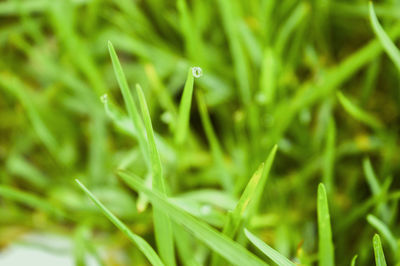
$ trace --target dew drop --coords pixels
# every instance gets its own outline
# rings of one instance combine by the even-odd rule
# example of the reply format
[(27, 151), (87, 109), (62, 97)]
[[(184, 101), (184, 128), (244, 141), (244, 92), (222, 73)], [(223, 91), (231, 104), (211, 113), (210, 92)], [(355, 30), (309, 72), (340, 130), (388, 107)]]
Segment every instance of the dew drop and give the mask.
[(167, 112), (162, 113), (161, 117), (160, 117), (162, 122), (165, 122), (163, 123), (168, 124), (172, 122), (173, 118), (172, 114), (170, 112), (166, 111)]
[(199, 67), (192, 67), (192, 75), (196, 78), (198, 78), (202, 76), (202, 69)]
[(108, 101), (108, 95), (107, 94), (103, 94), (100, 98), (101, 102), (104, 104), (106, 104)]
[(201, 208), (201, 210), (200, 210), (203, 215), (208, 215), (210, 214), (212, 210), (211, 206), (207, 205), (203, 205)]

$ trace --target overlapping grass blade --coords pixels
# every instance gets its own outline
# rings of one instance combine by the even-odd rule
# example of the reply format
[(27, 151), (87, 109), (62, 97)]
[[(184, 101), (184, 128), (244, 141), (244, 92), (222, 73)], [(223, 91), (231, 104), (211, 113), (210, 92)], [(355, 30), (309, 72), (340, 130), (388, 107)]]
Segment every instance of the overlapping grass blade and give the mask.
[(375, 129), (381, 129), (383, 126), (382, 122), (374, 116), (364, 111), (354, 104), (346, 97), (340, 92), (338, 92), (338, 98), (343, 107), (352, 117), (369, 126)]
[(385, 51), (391, 59), (399, 71), (400, 71), (400, 53), (399, 51), (393, 42), (383, 29), (378, 20), (375, 13), (373, 3), (371, 0), (369, 3), (369, 16), (371, 24), (375, 34), (382, 45)]
[(389, 245), (393, 253), (393, 254), (397, 255), (399, 251), (398, 248), (398, 244), (396, 238), (386, 224), (379, 219), (375, 216), (371, 214), (370, 213), (367, 217), (367, 221), (382, 235)]
[(296, 265), (287, 258), (271, 247), (264, 242), (245, 228), (244, 231), (246, 236), (252, 244), (253, 244), (261, 251), (273, 261), (278, 265), (283, 266), (294, 266)]
[(184, 141), (188, 132), (189, 128), (190, 111), (192, 100), (194, 82), (194, 78), (191, 67), (188, 71), (187, 77), (184, 88), (179, 108), (178, 118), (175, 135), (175, 142), (178, 144), (182, 144)]
[(386, 261), (382, 246), (380, 238), (378, 234), (375, 234), (373, 238), (373, 247), (374, 251), (375, 259), (376, 266), (387, 266)]
[(133, 98), (128, 84), (123, 70), (117, 55), (113, 46), (109, 40), (108, 47), (113, 66), (116, 78), (120, 88), (125, 104), (126, 108), (131, 119), (138, 139), (139, 145), (145, 158), (148, 158), (149, 154), (148, 153), (147, 140), (146, 142), (144, 127), (139, 113)]
[(356, 266), (356, 262), (358, 257), (357, 253), (352, 259), (351, 262), (351, 266)]
[[(160, 191), (165, 197), (166, 193), (166, 189), (165, 182), (163, 177), (161, 161), (157, 147), (151, 120), (145, 97), (141, 88), (137, 83), (136, 88), (147, 136), (148, 146), (152, 176), (152, 188)], [(161, 257), (167, 265), (175, 265), (174, 244), (172, 226), (171, 222), (167, 214), (159, 210), (158, 207), (155, 207), (153, 213), (155, 235), (157, 244)]]
[(169, 214), (172, 220), (177, 223), (182, 225), (192, 233), (197, 238), (232, 264), (240, 266), (245, 265), (266, 265), (266, 264), (239, 244), (233, 241), (226, 236), (222, 234), (203, 222), (197, 220), (193, 217), (173, 204), (166, 198), (156, 190), (150, 190), (144, 185), (140, 178), (120, 170), (118, 174), (124, 182), (134, 189), (145, 193), (149, 198), (153, 205), (157, 207), (164, 212)]
[(164, 265), (161, 260), (153, 249), (144, 239), (139, 236), (135, 234), (121, 221), (113, 214), (93, 195), (80, 181), (76, 179), (76, 182), (80, 187), (89, 197), (102, 212), (107, 218), (137, 246), (143, 253), (152, 264), (158, 266), (162, 266)]
[(319, 251), (318, 255), (319, 259), (319, 265), (330, 266), (334, 266), (334, 248), (332, 240), (332, 236), (330, 218), (327, 196), (325, 186), (321, 183), (318, 187), (317, 205), (318, 221), (319, 246)]

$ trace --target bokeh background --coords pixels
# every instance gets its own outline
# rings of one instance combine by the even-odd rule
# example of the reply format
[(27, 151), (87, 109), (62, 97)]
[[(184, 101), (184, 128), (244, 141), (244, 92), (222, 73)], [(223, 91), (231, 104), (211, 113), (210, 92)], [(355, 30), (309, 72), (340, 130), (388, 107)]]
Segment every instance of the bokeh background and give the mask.
[[(112, 41), (132, 89), (137, 82), (143, 87), (156, 133), (166, 181), (171, 195), (213, 210), (212, 215), (200, 211), (197, 215), (217, 228), (221, 228), (227, 209), (212, 205), (222, 197), (224, 206), (232, 206), (255, 170), (265, 159), (274, 144), (278, 144), (279, 148), (264, 194), (260, 213), (250, 222), (262, 239), (288, 257), (306, 264), (315, 263), (317, 251), (316, 195), (318, 183), (324, 182), (328, 190), (337, 265), (346, 265), (356, 253), (361, 266), (373, 262), (372, 236), (376, 229), (365, 219), (369, 213), (380, 219), (395, 237), (399, 235), (398, 200), (377, 198), (399, 190), (399, 124), (400, 106), (399, 73), (376, 39), (369, 22), (368, 1), (304, 0), (258, 0), (240, 1), (218, 0), (118, 0), (8, 0), (0, 2), (0, 246), (4, 250), (28, 234), (47, 233), (69, 237), (73, 242), (72, 255), (77, 264), (83, 265), (88, 253), (104, 265), (146, 265), (144, 257), (96, 208), (72, 181), (78, 177), (120, 218), (136, 232), (154, 245), (151, 211), (146, 199), (122, 185), (114, 173), (118, 169), (128, 169), (148, 180), (149, 171), (143, 158), (116, 81), (107, 47), (107, 41)], [(179, 103), (188, 69), (193, 66), (202, 67), (203, 75), (195, 80), (195, 92), (191, 111), (190, 134), (183, 147), (175, 146), (173, 132)], [(381, 23), (394, 41), (400, 37), (400, 2), (395, 0), (375, 2), (376, 11)], [(205, 132), (198, 109), (197, 92), (204, 96), (212, 127), (212, 138)], [(388, 261), (395, 264), (398, 245), (384, 241), (384, 248)], [(207, 263), (208, 250), (200, 245), (193, 251), (200, 262)], [(106, 110), (99, 97), (106, 93), (110, 110)], [(35, 243), (31, 248), (44, 248), (53, 253), (51, 246)]]

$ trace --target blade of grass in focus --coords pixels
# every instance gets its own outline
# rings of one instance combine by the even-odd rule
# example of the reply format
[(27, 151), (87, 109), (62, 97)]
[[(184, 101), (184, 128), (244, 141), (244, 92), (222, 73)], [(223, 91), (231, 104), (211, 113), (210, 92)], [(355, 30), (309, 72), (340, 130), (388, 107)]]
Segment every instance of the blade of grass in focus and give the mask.
[(376, 266), (387, 266), (385, 256), (383, 251), (381, 242), (380, 238), (378, 234), (375, 234), (373, 238), (373, 246), (375, 258)]
[(319, 261), (319, 265), (330, 266), (334, 266), (334, 249), (332, 240), (332, 236), (330, 218), (327, 196), (325, 186), (321, 183), (318, 187), (317, 205), (318, 221), (319, 248), (318, 255)]
[(246, 229), (244, 229), (245, 234), (249, 241), (254, 245), (273, 261), (278, 265), (283, 266), (294, 266), (296, 265), (287, 258), (282, 255), (277, 251), (268, 245), (256, 236)]
[(143, 192), (148, 196), (152, 204), (164, 212), (169, 214), (171, 218), (177, 223), (184, 226), (193, 235), (232, 264), (240, 266), (245, 265), (266, 265), (266, 264), (239, 244), (233, 241), (226, 236), (220, 233), (208, 225), (197, 220), (193, 217), (173, 204), (166, 198), (156, 190), (151, 190), (146, 187), (140, 179), (132, 174), (129, 174), (124, 171), (119, 171), (118, 174), (126, 184), (135, 190)]
[(178, 119), (175, 134), (175, 142), (179, 145), (183, 143), (188, 133), (189, 129), (190, 110), (192, 101), (193, 89), (194, 83), (193, 68), (189, 68), (181, 100), (179, 107)]
[(104, 206), (80, 181), (76, 179), (75, 181), (79, 186), (95, 204), (110, 221), (122, 232), (138, 247), (152, 264), (158, 266), (162, 266), (164, 265), (161, 260), (153, 249), (144, 239), (139, 236), (135, 234), (121, 221)]
[[(137, 83), (136, 87), (144, 123), (146, 130), (152, 175), (152, 188), (158, 190), (166, 196), (166, 187), (162, 171), (161, 161), (154, 135), (154, 133), (150, 116), (145, 97), (141, 88)], [(153, 211), (153, 216), (156, 241), (161, 257), (168, 266), (175, 265), (174, 245), (172, 225), (168, 214), (163, 212), (156, 206)]]
[(374, 6), (372, 1), (370, 1), (369, 4), (369, 16), (371, 24), (375, 34), (382, 45), (385, 51), (391, 59), (399, 71), (400, 71), (400, 53), (399, 51), (393, 42), (383, 29), (379, 22), (377, 18), (374, 10)]

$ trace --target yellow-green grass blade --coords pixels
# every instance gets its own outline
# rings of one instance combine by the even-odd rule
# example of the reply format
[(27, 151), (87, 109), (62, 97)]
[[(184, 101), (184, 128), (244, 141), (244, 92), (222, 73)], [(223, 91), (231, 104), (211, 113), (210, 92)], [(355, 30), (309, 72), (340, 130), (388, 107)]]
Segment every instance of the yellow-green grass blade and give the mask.
[(397, 255), (399, 251), (398, 249), (398, 245), (397, 241), (395, 237), (386, 224), (375, 216), (371, 214), (370, 213), (367, 217), (367, 219), (368, 223), (376, 229), (383, 237), (387, 242), (392, 250), (393, 254)]
[(330, 219), (327, 196), (325, 186), (321, 183), (318, 187), (317, 205), (318, 221), (319, 245), (319, 254), (318, 252), (319, 265), (330, 266), (334, 266), (334, 248), (332, 240), (332, 235)]
[(148, 149), (146, 144), (146, 140), (145, 136), (143, 123), (133, 98), (127, 81), (122, 67), (115, 50), (111, 42), (109, 40), (108, 45), (109, 52), (114, 70), (115, 75), (123, 97), (127, 111), (135, 129), (139, 144), (143, 154), (147, 160), (148, 157)]
[(164, 265), (161, 260), (153, 249), (144, 239), (139, 236), (135, 234), (120, 220), (112, 213), (97, 199), (95, 195), (90, 192), (80, 181), (76, 179), (76, 182), (80, 187), (89, 197), (94, 203), (111, 222), (122, 232), (138, 247), (152, 264), (153, 265), (160, 266)]
[[(160, 191), (166, 198), (166, 188), (163, 176), (161, 161), (157, 147), (151, 120), (145, 97), (141, 88), (137, 83), (136, 88), (140, 105), (147, 136), (148, 146), (152, 176), (152, 188)], [(172, 225), (167, 213), (161, 212), (158, 207), (155, 207), (153, 213), (155, 236), (158, 249), (162, 259), (168, 265), (175, 265), (174, 245)]]
[(38, 196), (4, 185), (0, 185), (0, 198), (6, 198), (24, 204), (33, 208), (38, 209), (57, 216), (66, 218), (67, 216), (63, 211), (56, 207), (51, 204), (45, 200), (38, 197)]
[(383, 250), (380, 238), (378, 234), (375, 234), (373, 238), (373, 247), (374, 251), (375, 259), (376, 266), (387, 266), (386, 261)]
[(327, 131), (326, 138), (326, 142), (324, 158), (323, 177), (323, 183), (327, 185), (326, 186), (328, 194), (333, 192), (332, 189), (333, 191), (334, 179), (333, 181), (334, 175), (335, 153), (335, 148), (336, 130), (335, 123), (333, 117), (331, 117), (329, 121)]
[(184, 88), (181, 100), (179, 107), (178, 119), (177, 124), (175, 135), (175, 142), (178, 144), (182, 144), (186, 138), (189, 128), (190, 109), (191, 107), (193, 91), (194, 82), (194, 78), (191, 67), (188, 71), (187, 77)]
[(383, 126), (382, 122), (377, 118), (371, 114), (368, 113), (357, 106), (353, 103), (346, 97), (340, 92), (337, 93), (339, 101), (343, 107), (352, 117), (361, 122), (373, 128), (374, 129), (381, 129)]
[(351, 262), (351, 266), (356, 266), (356, 261), (358, 257), (357, 253), (352, 259)]
[(375, 13), (374, 8), (372, 1), (370, 1), (369, 6), (369, 16), (372, 27), (375, 34), (383, 47), (385, 52), (386, 52), (393, 62), (399, 71), (400, 71), (400, 53), (399, 51), (393, 42), (383, 29), (378, 20)]
[(245, 228), (244, 232), (249, 241), (261, 251), (274, 262), (278, 265), (283, 266), (294, 266), (296, 265), (287, 258), (271, 247), (255, 235)]
[(170, 215), (174, 222), (183, 226), (192, 234), (206, 245), (212, 250), (216, 252), (232, 264), (240, 266), (247, 265), (267, 265), (263, 261), (251, 253), (242, 246), (203, 222), (199, 221), (172, 203), (155, 189), (152, 190), (148, 189), (138, 177), (123, 171), (119, 171), (118, 174), (127, 185), (136, 190), (146, 194), (154, 206), (156, 206), (161, 210)]
[(212, 155), (214, 160), (219, 168), (219, 172), (221, 176), (221, 183), (224, 188), (229, 191), (233, 189), (232, 179), (226, 166), (224, 161), (223, 154), (221, 147), (211, 123), (206, 104), (203, 96), (200, 91), (196, 95), (198, 107), (201, 119), (206, 136), (210, 146)]

